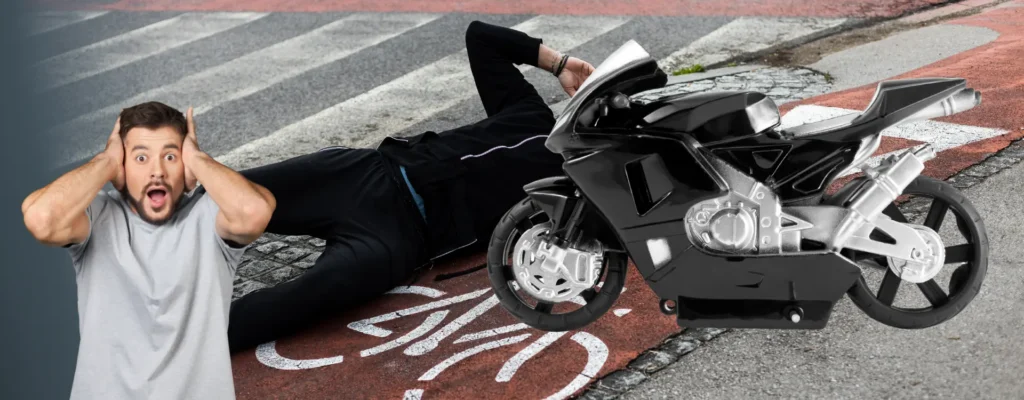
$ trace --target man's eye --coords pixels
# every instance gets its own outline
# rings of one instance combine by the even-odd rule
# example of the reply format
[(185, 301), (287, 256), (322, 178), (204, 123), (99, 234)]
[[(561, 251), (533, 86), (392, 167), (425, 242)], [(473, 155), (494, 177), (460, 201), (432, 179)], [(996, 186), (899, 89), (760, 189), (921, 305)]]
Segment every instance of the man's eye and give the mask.
[(173, 161), (175, 159), (175, 155), (173, 154), (168, 154), (165, 156), (167, 161)]
[(139, 162), (144, 162), (146, 158), (146, 156), (142, 155), (140, 155), (136, 157), (136, 160)]

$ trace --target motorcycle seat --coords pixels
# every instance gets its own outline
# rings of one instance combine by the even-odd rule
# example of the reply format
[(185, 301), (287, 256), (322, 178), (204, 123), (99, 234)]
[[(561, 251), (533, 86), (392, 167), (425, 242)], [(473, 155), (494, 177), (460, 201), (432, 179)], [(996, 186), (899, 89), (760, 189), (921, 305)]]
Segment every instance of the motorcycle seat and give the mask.
[(865, 135), (875, 134), (884, 129), (906, 120), (917, 120), (946, 115), (972, 107), (980, 102), (980, 95), (972, 89), (965, 89), (966, 80), (957, 78), (913, 78), (882, 82), (878, 84), (874, 97), (864, 111), (800, 125), (782, 130), (771, 130), (769, 134), (778, 139), (788, 140), (811, 139), (818, 137), (828, 140), (858, 140)]

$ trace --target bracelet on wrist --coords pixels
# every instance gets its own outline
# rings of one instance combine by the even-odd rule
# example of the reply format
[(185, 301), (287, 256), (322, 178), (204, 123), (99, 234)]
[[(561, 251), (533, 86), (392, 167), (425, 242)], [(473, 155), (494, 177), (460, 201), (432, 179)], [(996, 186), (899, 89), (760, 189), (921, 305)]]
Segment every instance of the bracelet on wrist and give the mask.
[(565, 66), (569, 57), (568, 55), (563, 55), (560, 60), (556, 69), (552, 72), (555, 77), (559, 76), (564, 69)]

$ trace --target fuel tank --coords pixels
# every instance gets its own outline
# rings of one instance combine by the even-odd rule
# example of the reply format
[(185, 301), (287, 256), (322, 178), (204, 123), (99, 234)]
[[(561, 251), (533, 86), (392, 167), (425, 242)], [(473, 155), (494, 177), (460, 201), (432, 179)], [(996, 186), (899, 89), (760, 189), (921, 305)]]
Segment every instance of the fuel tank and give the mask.
[(689, 133), (700, 143), (708, 145), (723, 141), (732, 140), (758, 134), (778, 125), (781, 120), (779, 110), (773, 100), (762, 93), (749, 91), (720, 91), (703, 93), (671, 95), (655, 100), (643, 107), (647, 110), (651, 110), (642, 120), (640, 125), (644, 130), (671, 133)]

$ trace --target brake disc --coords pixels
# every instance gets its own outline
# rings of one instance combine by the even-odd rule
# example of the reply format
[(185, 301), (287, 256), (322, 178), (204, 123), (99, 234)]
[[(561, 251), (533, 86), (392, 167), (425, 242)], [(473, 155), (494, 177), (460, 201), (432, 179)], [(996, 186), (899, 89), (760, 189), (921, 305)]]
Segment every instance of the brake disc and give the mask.
[(933, 230), (923, 226), (915, 225), (913, 227), (926, 243), (926, 248), (912, 250), (912, 260), (899, 259), (888, 257), (888, 263), (893, 272), (903, 280), (912, 283), (922, 283), (933, 279), (941, 270), (945, 263), (945, 250), (940, 236)]
[(547, 224), (536, 226), (524, 232), (516, 244), (513, 256), (512, 268), (516, 281), (521, 288), (537, 299), (549, 302), (562, 302), (571, 300), (582, 292), (593, 287), (599, 279), (603, 262), (603, 251), (599, 245), (591, 245), (585, 250), (557, 246), (544, 239), (545, 235), (549, 230)]

